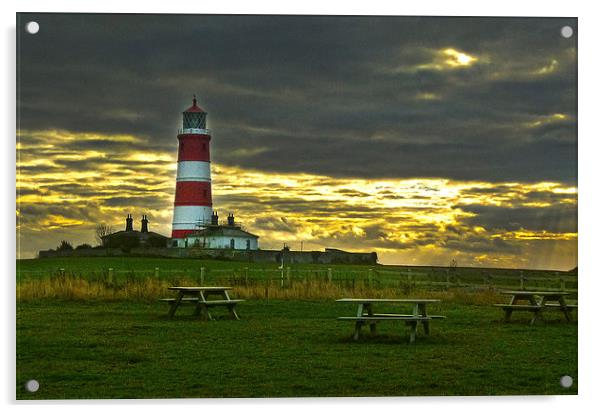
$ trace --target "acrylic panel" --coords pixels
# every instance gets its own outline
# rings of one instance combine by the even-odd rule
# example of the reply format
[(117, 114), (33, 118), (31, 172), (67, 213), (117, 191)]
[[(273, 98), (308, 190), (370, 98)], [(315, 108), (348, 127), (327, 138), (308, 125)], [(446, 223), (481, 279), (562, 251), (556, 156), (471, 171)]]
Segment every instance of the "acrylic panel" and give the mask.
[(577, 18), (236, 15), (186, 15), (19, 13), (17, 17), (17, 187), (16, 399), (89, 399), (577, 394)]

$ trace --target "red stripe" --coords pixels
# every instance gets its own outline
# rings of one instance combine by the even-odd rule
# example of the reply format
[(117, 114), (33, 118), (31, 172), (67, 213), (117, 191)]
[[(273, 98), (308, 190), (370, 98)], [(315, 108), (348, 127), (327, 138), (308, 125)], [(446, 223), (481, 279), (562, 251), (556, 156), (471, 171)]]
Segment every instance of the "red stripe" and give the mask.
[(211, 191), (211, 185), (209, 182), (189, 181), (184, 181), (182, 182), (177, 182), (176, 185), (175, 206), (185, 205), (202, 206), (212, 206)]
[(178, 134), (179, 146), (178, 161), (210, 161), (210, 147), (209, 142), (211, 137), (209, 135), (193, 134)]
[(172, 233), (171, 238), (184, 238), (189, 234), (195, 231), (196, 230), (191, 229), (189, 230), (172, 230)]

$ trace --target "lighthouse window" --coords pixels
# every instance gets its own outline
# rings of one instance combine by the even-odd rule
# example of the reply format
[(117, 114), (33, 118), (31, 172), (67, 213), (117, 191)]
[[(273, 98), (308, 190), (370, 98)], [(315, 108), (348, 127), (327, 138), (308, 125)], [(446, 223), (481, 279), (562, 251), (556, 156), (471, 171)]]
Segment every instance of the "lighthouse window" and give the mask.
[(206, 114), (198, 112), (185, 112), (183, 118), (183, 129), (204, 129), (206, 124)]

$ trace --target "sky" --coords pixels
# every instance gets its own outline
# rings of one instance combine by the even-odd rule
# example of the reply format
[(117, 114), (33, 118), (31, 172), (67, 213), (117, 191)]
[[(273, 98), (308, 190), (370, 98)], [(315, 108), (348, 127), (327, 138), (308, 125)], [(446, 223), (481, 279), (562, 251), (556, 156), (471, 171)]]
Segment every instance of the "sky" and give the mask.
[[(148, 215), (150, 230), (170, 235), (176, 172), (177, 130), (181, 125), (181, 112), (190, 106), (193, 93), (208, 113), (208, 126), (212, 131), (213, 208), (224, 218), (230, 211), (251, 232), (260, 236), (260, 248), (320, 250), (326, 247), (357, 251), (377, 251), (381, 264), (448, 265), (523, 268), (567, 270), (577, 266), (577, 20), (569, 18), (481, 18), (288, 16), (22, 14), (18, 17), (17, 127), (17, 223), (19, 257), (34, 257), (38, 250), (57, 247), (61, 240), (95, 245), (94, 227), (101, 222), (123, 230), (126, 214), (133, 213), (137, 230), (142, 213)], [(33, 36), (20, 29), (31, 19), (40, 23), (40, 32)], [(561, 27), (571, 25), (576, 34), (568, 40), (560, 35)]]

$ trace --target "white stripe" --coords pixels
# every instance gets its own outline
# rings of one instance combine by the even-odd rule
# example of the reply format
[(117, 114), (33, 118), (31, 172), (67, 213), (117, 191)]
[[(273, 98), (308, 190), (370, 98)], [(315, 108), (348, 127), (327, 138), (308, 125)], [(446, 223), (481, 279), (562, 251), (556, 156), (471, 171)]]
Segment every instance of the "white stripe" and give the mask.
[(211, 222), (212, 208), (208, 206), (175, 206), (174, 211), (172, 230), (195, 229), (199, 228), (199, 225), (203, 226), (203, 224), (207, 225)]
[(202, 161), (179, 161), (177, 168), (177, 181), (211, 181), (210, 162)]

